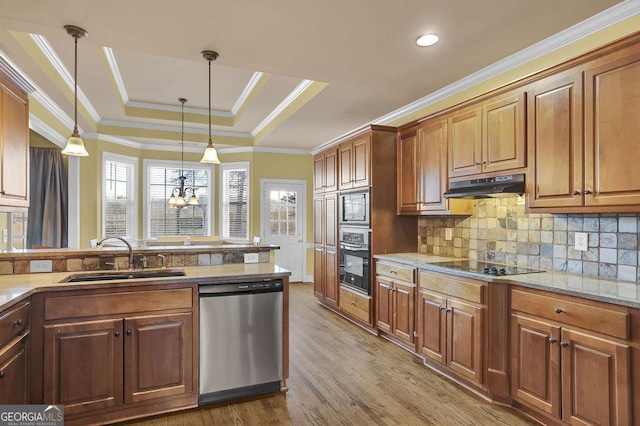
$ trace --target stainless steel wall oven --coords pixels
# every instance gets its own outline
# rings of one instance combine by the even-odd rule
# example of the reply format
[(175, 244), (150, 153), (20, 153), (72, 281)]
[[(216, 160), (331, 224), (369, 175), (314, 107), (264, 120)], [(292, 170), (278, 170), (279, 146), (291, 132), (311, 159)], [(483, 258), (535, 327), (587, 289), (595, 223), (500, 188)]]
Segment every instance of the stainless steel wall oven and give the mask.
[(339, 269), (340, 283), (353, 289), (368, 295), (370, 294), (370, 239), (371, 231), (367, 228), (341, 226), (339, 233), (340, 246), (339, 255)]

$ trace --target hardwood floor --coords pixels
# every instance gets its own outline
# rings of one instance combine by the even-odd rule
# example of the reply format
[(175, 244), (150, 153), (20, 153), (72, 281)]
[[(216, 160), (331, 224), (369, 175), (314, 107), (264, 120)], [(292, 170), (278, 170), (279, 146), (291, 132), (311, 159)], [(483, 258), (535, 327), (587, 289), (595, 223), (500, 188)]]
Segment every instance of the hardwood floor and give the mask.
[(370, 334), (316, 304), (311, 284), (296, 283), (291, 285), (290, 300), (290, 375), (287, 393), (244, 399), (231, 403), (216, 404), (177, 413), (125, 423), (132, 426), (215, 425), (464, 425), (534, 425), (538, 424), (510, 409), (493, 405), (424, 367), (418, 358), (387, 341)]

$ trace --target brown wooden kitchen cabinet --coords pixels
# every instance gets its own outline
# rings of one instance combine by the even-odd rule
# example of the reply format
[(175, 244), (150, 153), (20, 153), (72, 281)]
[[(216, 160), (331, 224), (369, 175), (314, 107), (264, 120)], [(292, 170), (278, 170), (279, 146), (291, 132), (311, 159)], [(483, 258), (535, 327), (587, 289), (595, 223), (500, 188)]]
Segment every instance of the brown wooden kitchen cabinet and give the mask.
[(41, 332), (42, 354), (34, 355), (33, 365), (41, 364), (41, 371), (36, 371), (32, 378), (37, 388), (41, 390), (43, 404), (65, 404), (65, 421), (69, 424), (106, 423), (133, 416), (149, 415), (167, 411), (168, 407), (192, 407), (197, 405), (197, 350), (194, 350), (198, 329), (194, 319), (197, 314), (197, 289), (194, 285), (136, 287), (119, 290), (83, 290), (36, 294), (34, 304), (41, 309), (42, 327)]
[(337, 162), (338, 156), (338, 150), (334, 147), (319, 153), (314, 156), (314, 192), (318, 193), (334, 191), (338, 190), (338, 166)]
[(479, 281), (449, 276), (431, 272), (421, 271), (419, 275), (419, 291), (417, 343), (418, 353), (424, 357), (426, 361), (434, 361), (460, 376), (480, 385), (484, 382), (484, 370), (485, 332), (484, 328), (486, 312), (485, 298), (486, 284)]
[(516, 90), (495, 96), (451, 114), (448, 119), (449, 163), (449, 178), (523, 169), (526, 165), (526, 138), (525, 95), (522, 90)]
[(28, 341), (30, 325), (30, 305), (27, 301), (0, 313), (0, 404), (28, 404), (28, 364), (27, 360), (28, 350)]
[(370, 158), (371, 148), (371, 134), (365, 134), (348, 141), (341, 143), (338, 148), (339, 190), (345, 190), (364, 187), (370, 186), (370, 167), (371, 162)]
[(0, 209), (7, 211), (14, 211), (28, 208), (29, 178), (29, 152), (28, 99), (27, 94), (0, 75)]
[(398, 187), (397, 208), (398, 214), (452, 214), (469, 215), (473, 214), (473, 200), (446, 199), (443, 195), (449, 188), (447, 157), (447, 119), (434, 119), (423, 123), (417, 128), (411, 128), (401, 131), (398, 141)]
[(361, 322), (371, 325), (372, 318), (371, 317), (371, 313), (372, 297), (358, 292), (344, 286), (340, 286), (339, 305), (341, 311)]
[(337, 206), (338, 196), (336, 192), (319, 195), (314, 196), (314, 292), (316, 297), (333, 306), (338, 306), (339, 289), (338, 276), (338, 262), (337, 219)]
[(376, 283), (377, 309), (377, 324), (378, 330), (384, 332), (384, 336), (396, 342), (413, 350), (415, 338), (414, 334), (415, 328), (415, 293), (416, 289), (414, 269), (408, 266), (385, 261), (377, 261), (376, 266), (377, 270)]
[(629, 342), (631, 317), (629, 313), (598, 303), (525, 289), (516, 288), (511, 291), (511, 320), (512, 394), (515, 402), (571, 424), (592, 424), (596, 425), (634, 424), (632, 413), (632, 388), (634, 384), (631, 374), (632, 349)]

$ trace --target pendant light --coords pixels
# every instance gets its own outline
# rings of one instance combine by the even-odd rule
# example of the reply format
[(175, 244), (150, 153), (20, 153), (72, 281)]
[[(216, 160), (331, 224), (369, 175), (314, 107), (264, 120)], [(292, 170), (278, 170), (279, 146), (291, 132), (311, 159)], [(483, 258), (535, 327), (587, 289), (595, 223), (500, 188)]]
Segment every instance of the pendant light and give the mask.
[[(178, 100), (182, 105), (182, 116), (181, 149), (181, 166), (179, 179), (180, 183), (178, 187), (174, 187), (168, 202), (169, 207), (176, 208), (181, 208), (186, 207), (189, 205), (199, 205), (199, 202), (195, 193), (195, 189), (191, 187), (185, 187), (185, 182), (187, 179), (184, 175), (184, 105), (188, 100), (185, 98), (178, 98)], [(186, 201), (188, 191), (191, 191), (191, 197)]]
[(62, 152), (62, 154), (73, 156), (87, 156), (89, 155), (85, 148), (84, 143), (78, 132), (77, 117), (77, 46), (79, 38), (83, 38), (87, 35), (87, 31), (79, 27), (71, 25), (67, 25), (63, 27), (75, 40), (74, 74), (74, 128), (72, 134), (68, 140), (66, 145)]
[(204, 153), (203, 158), (199, 161), (203, 163), (220, 164), (220, 160), (218, 158), (217, 152), (212, 142), (211, 129), (211, 62), (216, 60), (219, 55), (216, 51), (206, 50), (201, 52), (204, 59), (208, 61), (209, 69), (209, 141)]

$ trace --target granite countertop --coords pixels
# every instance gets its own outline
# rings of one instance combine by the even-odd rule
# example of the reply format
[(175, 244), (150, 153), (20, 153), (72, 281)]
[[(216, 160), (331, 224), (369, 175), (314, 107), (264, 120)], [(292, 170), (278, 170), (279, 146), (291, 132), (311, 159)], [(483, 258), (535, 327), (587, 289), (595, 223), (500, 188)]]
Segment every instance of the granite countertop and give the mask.
[(420, 269), (438, 272), (490, 282), (503, 282), (546, 291), (580, 297), (593, 300), (640, 309), (640, 286), (637, 282), (622, 281), (556, 271), (548, 271), (540, 273), (525, 274), (506, 276), (494, 276), (477, 273), (456, 270), (440, 266), (438, 263), (461, 259), (430, 254), (410, 253), (399, 253), (397, 254), (375, 255), (375, 259), (386, 260), (406, 264)]
[(108, 288), (114, 288), (163, 284), (213, 284), (289, 276), (289, 271), (271, 263), (251, 263), (249, 264), (227, 264), (211, 266), (193, 266), (177, 268), (170, 268), (171, 270), (180, 269), (184, 270), (186, 276), (180, 276), (157, 278), (133, 279), (81, 282), (60, 283), (60, 281), (71, 275), (88, 272), (92, 273), (109, 272), (114, 271), (93, 271), (27, 274), (13, 275), (0, 275), (0, 312), (38, 292)]

